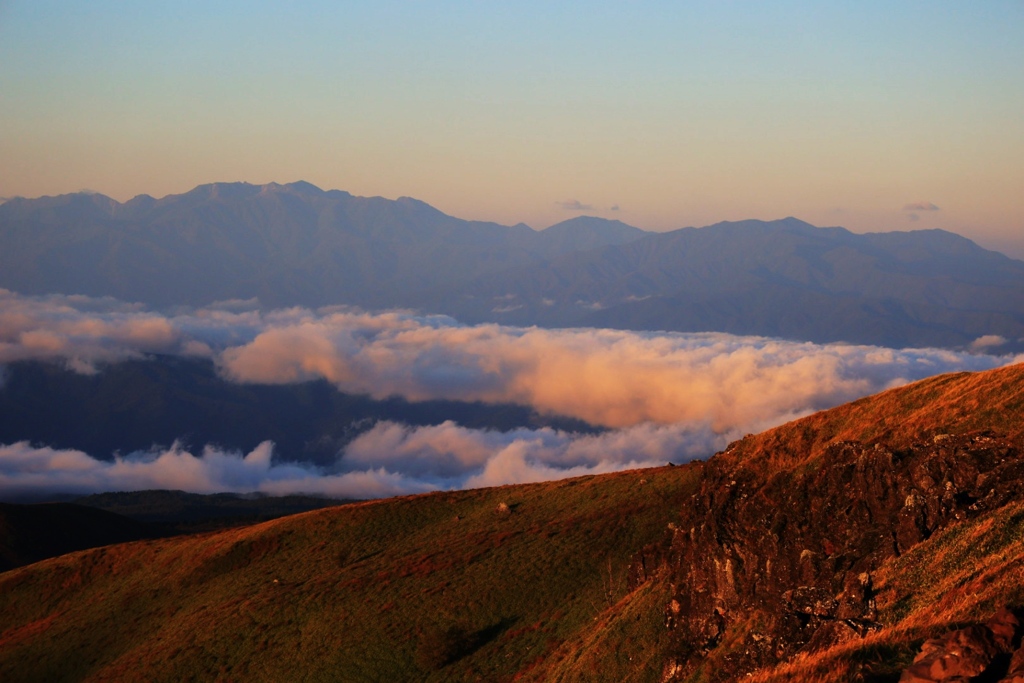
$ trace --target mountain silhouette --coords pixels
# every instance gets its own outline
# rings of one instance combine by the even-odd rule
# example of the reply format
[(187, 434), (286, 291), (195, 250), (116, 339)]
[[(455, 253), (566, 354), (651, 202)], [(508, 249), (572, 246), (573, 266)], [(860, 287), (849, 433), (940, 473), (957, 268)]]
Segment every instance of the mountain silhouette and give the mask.
[(0, 286), (26, 294), (62, 293), (107, 296), (159, 306), (257, 298), (264, 307), (348, 304), (371, 308), (409, 307), (450, 314), (464, 321), (551, 326), (595, 326), (642, 330), (718, 331), (824, 342), (839, 341), (897, 346), (963, 347), (984, 336), (1004, 338), (1007, 351), (1019, 348), (1024, 337), (1024, 264), (944, 230), (856, 234), (842, 228), (819, 228), (794, 218), (771, 221), (747, 220), (655, 234), (595, 217), (578, 217), (542, 230), (457, 219), (413, 198), (365, 198), (300, 182), (288, 184), (217, 183), (158, 199), (142, 195), (122, 204), (97, 193), (10, 200), (0, 206)]

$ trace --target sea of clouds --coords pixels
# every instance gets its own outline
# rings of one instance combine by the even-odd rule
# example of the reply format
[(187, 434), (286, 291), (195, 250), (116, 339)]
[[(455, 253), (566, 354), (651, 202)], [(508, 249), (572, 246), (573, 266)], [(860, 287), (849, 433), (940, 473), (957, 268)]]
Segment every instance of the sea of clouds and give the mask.
[(401, 311), (371, 313), (349, 308), (259, 310), (253, 302), (227, 301), (204, 308), (158, 311), (112, 299), (57, 295), (28, 297), (0, 289), (0, 365), (27, 359), (56, 361), (77, 372), (94, 373), (119, 360), (163, 354), (210, 358), (226, 380), (253, 383), (292, 383), (324, 378), (345, 392), (413, 400), (442, 399), (524, 404), (543, 412), (575, 417), (610, 429), (602, 434), (580, 435), (543, 428), (501, 432), (467, 429), (451, 422), (420, 428), (383, 421), (348, 444), (331, 468), (274, 460), (269, 441), (245, 455), (208, 447), (195, 455), (176, 445), (167, 450), (98, 459), (89, 454), (18, 443), (0, 446), (0, 498), (47, 492), (79, 493), (165, 488), (202, 492), (316, 493), (338, 497), (368, 498), (432, 490), (516, 483), (680, 462), (710, 455), (734, 439), (834, 405), (935, 374), (960, 370), (984, 370), (1023, 359), (979, 353), (932, 349), (892, 349), (860, 345), (806, 343), (714, 333), (691, 334), (587, 329), (518, 328), (493, 324), (463, 325), (449, 317)]

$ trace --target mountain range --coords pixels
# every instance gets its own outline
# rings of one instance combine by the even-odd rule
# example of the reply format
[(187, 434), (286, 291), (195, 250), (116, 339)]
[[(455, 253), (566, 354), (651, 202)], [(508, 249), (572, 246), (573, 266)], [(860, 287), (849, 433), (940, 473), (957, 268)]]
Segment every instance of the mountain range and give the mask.
[[(357, 502), (305, 497), (124, 490), (50, 504), (0, 504), (0, 680), (657, 681), (661, 683), (883, 681), (921, 683), (943, 680), (1024, 683), (1024, 363), (984, 372), (940, 375), (826, 410), (735, 441), (705, 461), (530, 484), (456, 490)], [(268, 308), (346, 305), (443, 313), (467, 323), (722, 332), (804, 340), (1012, 352), (1024, 348), (1024, 264), (941, 230), (858, 234), (796, 220), (745, 221), (654, 233), (600, 218), (578, 217), (543, 230), (457, 219), (414, 199), (366, 198), (303, 184), (214, 184), (159, 199), (142, 195), (123, 204), (93, 192), (0, 203), (0, 286), (26, 295), (79, 294), (131, 301), (193, 319), (227, 317), (181, 307)], [(283, 384), (233, 382), (216, 356), (102, 352), (95, 363), (69, 355), (19, 355), (21, 348), (60, 350), (61, 339), (106, 328), (90, 320), (65, 324), (64, 336), (40, 334), (24, 311), (37, 307), (61, 323), (72, 302), (10, 296), (11, 345), (0, 375), (0, 438), (6, 463), (21, 480), (42, 480), (50, 466), (101, 472), (171, 462), (237, 468), (243, 452), (256, 473), (284, 465), (297, 477), (341, 472), (339, 454), (376, 434), (372, 463), (396, 455), (418, 466), (427, 451), (396, 452), (399, 442), (427, 425), (448, 458), (470, 433), (515, 457), (517, 444), (502, 447), (510, 430), (530, 430), (556, 444), (571, 436), (596, 448), (615, 448), (617, 433), (541, 408), (482, 400), (411, 400), (387, 393), (347, 394), (316, 372)], [(410, 362), (419, 371), (440, 364), (445, 382), (466, 378), (450, 357), (430, 349)], [(946, 355), (1001, 364), (1005, 359), (942, 351), (907, 351), (910, 364)], [(793, 391), (784, 374), (742, 387), (744, 392)], [(486, 333), (589, 335), (591, 330), (490, 330)], [(492, 336), (472, 357), (501, 363)], [(211, 455), (158, 454), (173, 442)], [(287, 352), (302, 339), (293, 335), (263, 350)], [(245, 490), (256, 479), (207, 479)], [(700, 391), (684, 374), (672, 391)], [(570, 384), (603, 368), (586, 362)], [(790, 345), (799, 362), (809, 360), (806, 345)], [(533, 481), (541, 467), (512, 480)]]
[(241, 528), (113, 545), (67, 554), (0, 574), (0, 678), (19, 681), (216, 679), (380, 681), (743, 681), (1017, 681), (1024, 673), (1024, 427), (1024, 364), (984, 372), (943, 375), (878, 394), (744, 438), (704, 462), (541, 483), (401, 497), (318, 510)]
[(264, 307), (348, 304), (374, 309), (405, 307), (452, 315), (462, 321), (557, 327), (594, 326), (641, 330), (718, 331), (824, 342), (840, 341), (891, 346), (965, 347), (983, 336), (1010, 351), (1021, 348), (1024, 335), (1024, 263), (982, 248), (965, 238), (942, 230), (856, 234), (841, 228), (818, 228), (794, 218), (744, 221), (655, 233), (600, 218), (578, 217), (537, 232), (524, 224), (509, 226), (457, 219), (414, 199), (365, 198), (300, 182), (284, 185), (214, 184), (158, 199), (143, 195), (122, 204), (97, 193), (10, 200), (0, 205), (0, 286), (25, 294), (68, 293), (114, 297), (160, 307), (255, 299)]
[(581, 248), (625, 242), (645, 233), (624, 224), (583, 218), (538, 233), (525, 225), (508, 226), (456, 219), (416, 200), (355, 197), (343, 191), (323, 191), (307, 183), (256, 186), (243, 183), (222, 183), (200, 186), (187, 193), (156, 199), (143, 195), (122, 204), (100, 194), (76, 194), (30, 200), (14, 199), (0, 206), (1, 285), (23, 293), (61, 292), (114, 297), (157, 305), (185, 304), (204, 305), (218, 300), (258, 298), (266, 306), (352, 304), (373, 307), (403, 305), (413, 293)]

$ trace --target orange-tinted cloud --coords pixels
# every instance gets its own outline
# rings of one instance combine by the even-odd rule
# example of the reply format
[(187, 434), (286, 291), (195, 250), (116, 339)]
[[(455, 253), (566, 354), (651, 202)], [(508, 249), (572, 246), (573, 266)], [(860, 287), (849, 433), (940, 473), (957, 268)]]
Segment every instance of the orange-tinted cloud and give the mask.
[(94, 372), (96, 362), (110, 362), (149, 353), (170, 353), (193, 354), (205, 352), (201, 343), (191, 340), (166, 317), (141, 310), (138, 306), (106, 299), (70, 296), (23, 297), (0, 288), (0, 363), (29, 359), (59, 359), (80, 372)]
[(1007, 361), (939, 350), (892, 350), (866, 346), (815, 344), (721, 334), (659, 334), (600, 329), (553, 330), (486, 325), (462, 326), (446, 318), (394, 313), (375, 315), (353, 312), (332, 312), (265, 329), (252, 342), (226, 349), (219, 357), (223, 373), (235, 381), (285, 383), (324, 377), (344, 391), (366, 393), (381, 398), (397, 394), (413, 400), (436, 398), (518, 403), (609, 427), (624, 427), (644, 423), (707, 423), (719, 433), (752, 424), (768, 424), (833, 405), (904, 382), (956, 368), (988, 368)]
[(225, 377), (238, 382), (289, 383), (325, 378), (343, 391), (383, 398), (397, 394), (411, 400), (447, 399), (521, 404), (615, 429), (640, 424), (707, 424), (717, 432), (768, 425), (909, 381), (952, 370), (989, 368), (1012, 361), (1008, 358), (932, 349), (899, 350), (839, 344), (817, 344), (714, 333), (649, 333), (589, 328), (553, 330), (484, 324), (466, 327), (445, 316), (424, 316), (398, 310), (373, 314), (341, 307), (315, 311), (298, 308), (262, 312), (205, 308), (167, 316), (115, 300), (78, 297), (25, 297), (0, 290), (0, 363), (32, 358), (59, 360), (80, 371), (94, 371), (97, 364), (153, 353), (212, 356)]
[(24, 443), (0, 447), (0, 494), (51, 491), (84, 492), (141, 488), (176, 488), (199, 492), (222, 491), (309, 492), (346, 497), (370, 497), (441, 489), (523, 482), (677, 462), (708, 456), (734, 438), (901, 383), (952, 370), (980, 370), (1023, 359), (980, 354), (1001, 340), (983, 336), (969, 353), (930, 349), (898, 350), (866, 346), (816, 344), (722, 334), (667, 334), (598, 329), (549, 329), (460, 324), (450, 318), (395, 311), (373, 314), (341, 307), (315, 311), (297, 308), (263, 312), (235, 304), (163, 315), (115, 300), (57, 296), (28, 297), (0, 291), (0, 363), (31, 358), (62, 362), (78, 372), (100, 372), (104, 364), (155, 353), (209, 356), (224, 376), (236, 382), (289, 383), (325, 378), (343, 391), (382, 397), (397, 395), (413, 400), (438, 398), (529, 405), (540, 411), (576, 417), (612, 430), (594, 436), (544, 429), (497, 432), (469, 429), (450, 422), (421, 428), (382, 422), (350, 443), (329, 470), (306, 464), (271, 462), (269, 442), (246, 455), (207, 448), (197, 456), (179, 448), (122, 457), (32, 447)]

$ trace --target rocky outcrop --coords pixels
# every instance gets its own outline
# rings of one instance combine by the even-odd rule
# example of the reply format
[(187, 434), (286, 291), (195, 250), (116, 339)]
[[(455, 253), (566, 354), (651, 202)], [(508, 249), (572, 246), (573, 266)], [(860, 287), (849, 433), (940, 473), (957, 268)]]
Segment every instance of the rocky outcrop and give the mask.
[(939, 638), (926, 641), (914, 662), (900, 677), (900, 683), (928, 683), (974, 681), (985, 681), (1013, 683), (1024, 683), (1024, 649), (1020, 648), (1022, 631), (1020, 620), (1014, 612), (1004, 607), (984, 624), (977, 624), (950, 632)]
[(751, 670), (780, 662), (798, 652), (820, 650), (878, 629), (872, 574), (885, 560), (903, 553), (947, 525), (996, 508), (1019, 497), (1024, 476), (1024, 457), (1016, 444), (988, 432), (954, 436), (941, 435), (903, 450), (891, 450), (882, 443), (835, 442), (815, 460), (775, 470), (766, 478), (726, 452), (707, 461), (700, 486), (663, 548), (648, 548), (634, 560), (631, 578), (634, 583), (661, 571), (671, 583), (672, 598), (664, 610), (665, 627), (671, 631), (673, 654), (665, 664), (663, 681), (681, 680), (708, 656), (716, 659), (708, 680), (729, 680)]

